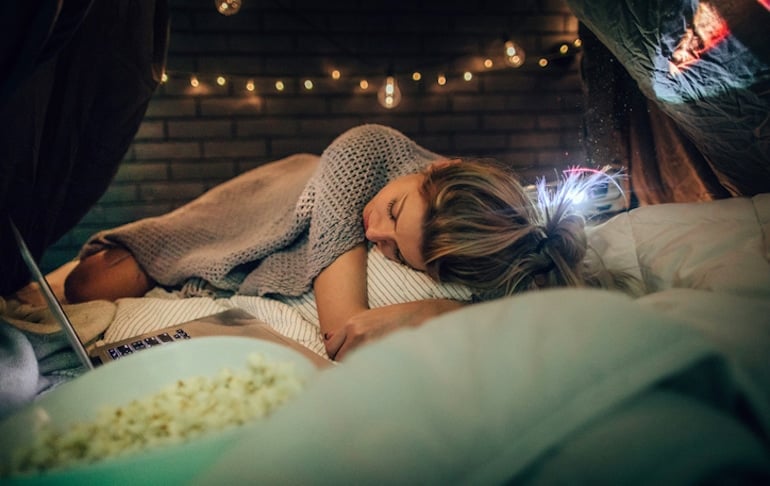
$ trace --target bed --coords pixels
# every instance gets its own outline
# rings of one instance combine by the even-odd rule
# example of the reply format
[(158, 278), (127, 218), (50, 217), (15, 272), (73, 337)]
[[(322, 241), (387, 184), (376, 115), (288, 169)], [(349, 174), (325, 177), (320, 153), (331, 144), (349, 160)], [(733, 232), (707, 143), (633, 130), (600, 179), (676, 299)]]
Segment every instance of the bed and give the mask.
[[(401, 330), (356, 351), (341, 365), (324, 370), (299, 397), (266, 420), (244, 427), (233, 441), (200, 459), (182, 455), (170, 457), (185, 470), (170, 481), (200, 484), (266, 483), (663, 484), (765, 484), (770, 482), (770, 178), (766, 126), (768, 92), (760, 89), (770, 78), (768, 63), (751, 56), (749, 83), (727, 85), (729, 92), (717, 100), (666, 98), (647, 92), (675, 122), (686, 123), (692, 139), (733, 197), (713, 201), (647, 205), (589, 227), (589, 244), (608, 266), (635, 274), (645, 283), (645, 295), (635, 298), (609, 291), (574, 289), (540, 291), (473, 305), (429, 321), (419, 328)], [(323, 347), (312, 312), (286, 312), (282, 302), (250, 297), (178, 299), (165, 289), (154, 289), (146, 297), (108, 302), (91, 302), (67, 308), (92, 342), (109, 342), (147, 329), (145, 315), (152, 314), (158, 327), (234, 307), (241, 307), (322, 356)], [(638, 14), (627, 2), (591, 11), (589, 2), (570, 2), (578, 15), (639, 79), (646, 79), (656, 62), (669, 62), (665, 46), (639, 36), (658, 16)], [(18, 406), (45, 388), (54, 389), (74, 376), (72, 357), (42, 310), (4, 302), (3, 318), (21, 329), (38, 331), (23, 363), (35, 369), (27, 397), (4, 397), (5, 404)], [(375, 305), (426, 297), (469, 298), (466, 289), (438, 285), (385, 259), (374, 250), (369, 255), (370, 301)], [(164, 480), (138, 462), (129, 478), (123, 470), (83, 469), (63, 477), (71, 482), (100, 480), (121, 483)], [(703, 108), (750, 96), (749, 115), (725, 127), (698, 116)], [(693, 11), (688, 1), (686, 7), (667, 10), (666, 24), (683, 30)], [(621, 19), (622, 32), (607, 30), (610, 19)], [(647, 49), (623, 49), (630, 39)], [(699, 132), (698, 122), (714, 130)], [(4, 371), (20, 364), (5, 362)], [(741, 135), (727, 141), (727, 132)]]
[[(555, 481), (689, 483), (706, 478), (767, 478), (770, 471), (767, 443), (770, 426), (770, 194), (702, 203), (655, 205), (623, 213), (590, 229), (590, 241), (610, 266), (632, 272), (644, 280), (648, 294), (635, 299), (614, 292), (575, 289), (543, 291), (470, 306), (434, 320), (420, 328), (400, 331), (351, 355), (344, 364), (324, 372), (294, 401), (267, 420), (245, 429), (241, 437), (205, 464), (188, 465), (201, 483), (244, 482), (257, 477), (270, 482), (353, 482), (365, 479), (428, 482), (551, 484)], [(282, 303), (256, 297), (178, 299), (158, 288), (145, 297), (79, 305), (72, 313), (75, 320), (93, 325), (92, 315), (104, 315), (104, 330), (90, 330), (109, 342), (145, 330), (148, 314), (158, 327), (238, 306), (272, 323), (275, 329), (323, 355), (323, 346), (313, 316), (287, 312)], [(392, 289), (394, 281), (413, 289), (410, 298), (446, 296), (467, 299), (466, 289), (438, 285), (372, 250), (370, 254), (370, 284), (374, 306), (393, 302), (406, 294)], [(89, 478), (88, 468), (73, 477)]]

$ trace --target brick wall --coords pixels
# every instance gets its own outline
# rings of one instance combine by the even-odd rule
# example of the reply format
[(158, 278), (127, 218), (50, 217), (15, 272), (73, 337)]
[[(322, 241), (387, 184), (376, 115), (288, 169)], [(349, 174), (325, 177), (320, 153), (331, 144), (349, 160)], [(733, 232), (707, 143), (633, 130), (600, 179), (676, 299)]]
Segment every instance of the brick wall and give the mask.
[[(138, 133), (108, 191), (82, 222), (46, 253), (42, 265), (48, 270), (73, 257), (84, 240), (93, 232), (142, 217), (160, 214), (179, 206), (218, 183), (261, 164), (296, 152), (319, 152), (341, 132), (360, 123), (380, 123), (395, 127), (430, 149), (444, 154), (492, 156), (514, 165), (528, 181), (540, 174), (553, 175), (555, 169), (584, 161), (580, 138), (582, 97), (577, 57), (555, 59), (544, 69), (537, 64), (542, 55), (553, 59), (553, 46), (575, 41), (578, 23), (561, 0), (455, 1), (422, 1), (385, 3), (360, 0), (244, 0), (240, 13), (227, 17), (217, 13), (211, 0), (170, 0), (171, 26), (167, 82), (156, 92)], [(399, 106), (389, 111), (378, 103), (376, 93), (389, 69), (395, 75), (404, 96)], [(528, 55), (524, 65), (517, 69), (505, 67), (499, 55), (505, 35), (517, 41)], [(490, 56), (496, 63), (491, 69), (482, 68), (481, 61)], [(447, 75), (447, 85), (439, 86), (435, 80), (439, 72)], [(415, 83), (410, 76), (417, 69), (424, 78)], [(190, 85), (190, 75), (196, 75), (200, 83), (196, 89)], [(461, 77), (466, 68), (474, 74), (469, 82)], [(370, 81), (368, 91), (358, 86), (361, 78)], [(228, 79), (222, 87), (215, 80), (220, 73)], [(302, 86), (307, 78), (315, 84), (311, 91)], [(275, 90), (276, 80), (284, 81), (284, 91)], [(330, 77), (332, 68), (341, 71), (340, 79)], [(254, 92), (244, 88), (248, 80), (254, 81)]]

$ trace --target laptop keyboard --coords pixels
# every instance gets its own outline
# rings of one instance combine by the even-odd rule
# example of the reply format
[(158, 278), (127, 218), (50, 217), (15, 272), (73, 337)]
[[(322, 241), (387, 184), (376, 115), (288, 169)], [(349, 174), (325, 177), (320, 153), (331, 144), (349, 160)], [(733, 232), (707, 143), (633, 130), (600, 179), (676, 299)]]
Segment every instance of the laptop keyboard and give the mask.
[(124, 343), (107, 350), (112, 359), (115, 360), (141, 350), (148, 349), (152, 347), (190, 338), (189, 334), (183, 329), (176, 329), (173, 333), (165, 332), (128, 343)]

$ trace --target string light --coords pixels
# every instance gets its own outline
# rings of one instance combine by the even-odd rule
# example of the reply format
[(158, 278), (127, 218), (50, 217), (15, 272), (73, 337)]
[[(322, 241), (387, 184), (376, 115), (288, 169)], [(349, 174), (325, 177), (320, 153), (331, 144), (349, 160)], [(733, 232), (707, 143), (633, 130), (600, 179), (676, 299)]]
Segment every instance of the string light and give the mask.
[(386, 77), (386, 79), (382, 86), (378, 91), (377, 97), (380, 104), (387, 109), (392, 109), (399, 105), (401, 98), (401, 91), (394, 76), (390, 75)]
[[(506, 40), (503, 55), (495, 55), (473, 57), (454, 62), (467, 67), (459, 72), (450, 72), (428, 73), (416, 70), (408, 74), (404, 74), (404, 78), (410, 77), (414, 82), (421, 82), (426, 75), (435, 80), (438, 86), (447, 86), (449, 77), (471, 82), (477, 75), (485, 76), (485, 71), (494, 68), (519, 67), (525, 64), (524, 50), (512, 40)], [(190, 86), (195, 88), (194, 95), (210, 94), (207, 83), (225, 86), (231, 82), (235, 86), (240, 85), (245, 92), (252, 93), (256, 90), (256, 81), (259, 75), (221, 73), (213, 75), (201, 75), (197, 73), (172, 72), (161, 73), (161, 83), (167, 83), (172, 80), (187, 77)], [(582, 46), (582, 39), (576, 38), (571, 41), (556, 43), (532, 63), (541, 68), (563, 68), (569, 65)], [(399, 75), (389, 70), (377, 92), (377, 101), (387, 109), (397, 108), (402, 100), (402, 93), (397, 81)], [(345, 76), (340, 69), (335, 68), (328, 71), (330, 77), (340, 83), (334, 86), (342, 86), (345, 79), (362, 91), (369, 91), (372, 79), (354, 74)], [(308, 91), (314, 90), (316, 81), (312, 78), (301, 78), (295, 77), (290, 80)], [(277, 92), (285, 92), (287, 79), (273, 79), (274, 87)], [(495, 50), (500, 48), (498, 43)], [(476, 66), (471, 69), (467, 66)]]
[(508, 64), (515, 68), (521, 67), (524, 63), (525, 59), (525, 53), (523, 49), (517, 44), (511, 40), (507, 40), (504, 45), (505, 49), (504, 50), (506, 61)]
[(241, 0), (215, 0), (214, 2), (216, 9), (219, 13), (223, 15), (228, 16), (236, 14), (240, 10), (241, 6)]

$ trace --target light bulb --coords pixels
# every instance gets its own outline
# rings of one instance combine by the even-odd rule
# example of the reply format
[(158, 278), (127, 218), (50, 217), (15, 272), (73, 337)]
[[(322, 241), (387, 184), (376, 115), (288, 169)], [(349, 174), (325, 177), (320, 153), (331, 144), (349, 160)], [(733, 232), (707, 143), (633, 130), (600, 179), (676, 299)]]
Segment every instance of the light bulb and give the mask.
[(505, 42), (505, 58), (507, 63), (513, 67), (517, 68), (523, 65), (526, 57), (523, 49), (513, 41), (509, 40)]
[(241, 6), (241, 0), (214, 0), (215, 7), (220, 14), (227, 16), (234, 15), (240, 10)]
[(378, 100), (381, 105), (386, 108), (389, 109), (395, 108), (401, 102), (401, 93), (396, 80), (393, 76), (387, 76), (385, 81), (382, 86), (378, 91)]

